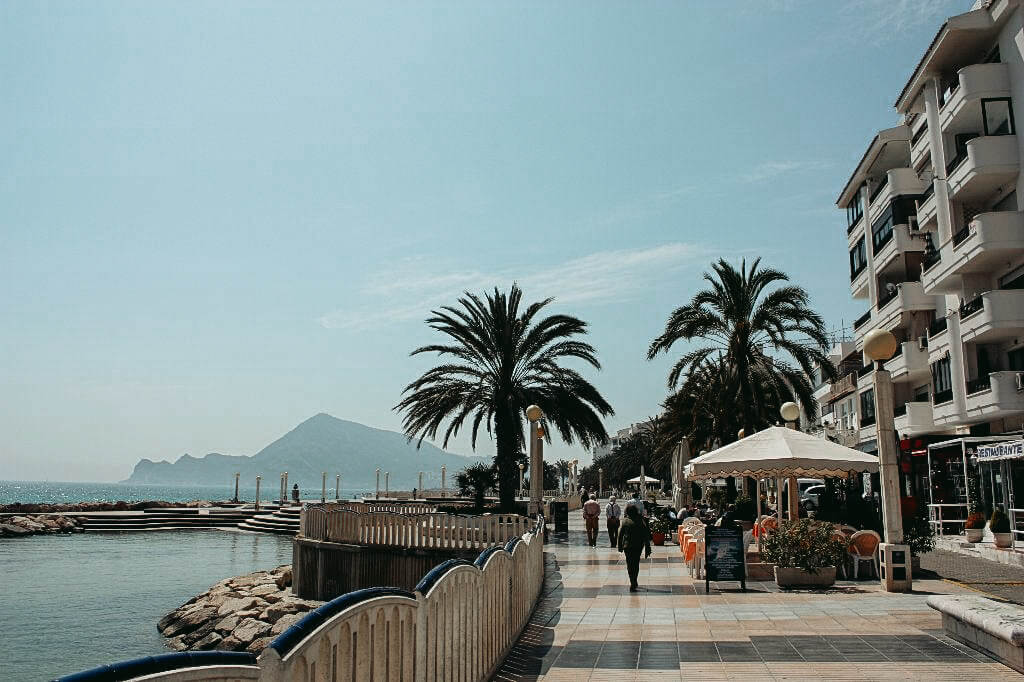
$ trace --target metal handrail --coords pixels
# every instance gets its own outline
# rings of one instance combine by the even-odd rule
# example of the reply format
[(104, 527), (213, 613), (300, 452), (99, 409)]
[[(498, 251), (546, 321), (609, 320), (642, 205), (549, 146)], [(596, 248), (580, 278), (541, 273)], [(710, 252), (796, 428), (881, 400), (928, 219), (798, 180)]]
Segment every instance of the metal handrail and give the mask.
[[(945, 503), (943, 504), (929, 504), (929, 521), (932, 526), (936, 528), (937, 534), (941, 536), (945, 534), (944, 529), (945, 524), (965, 524), (968, 507), (967, 503)], [(963, 514), (964, 518), (950, 519), (943, 518), (943, 507), (950, 507), (963, 508)], [(960, 534), (959, 529), (956, 534)]]

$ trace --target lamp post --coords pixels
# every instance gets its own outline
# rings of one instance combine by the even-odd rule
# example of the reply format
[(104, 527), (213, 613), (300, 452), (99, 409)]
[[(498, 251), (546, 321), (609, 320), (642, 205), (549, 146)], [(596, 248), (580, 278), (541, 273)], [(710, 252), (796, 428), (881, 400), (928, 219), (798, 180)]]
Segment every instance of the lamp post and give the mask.
[(894, 407), (893, 386), (890, 374), (884, 367), (884, 362), (893, 356), (899, 343), (892, 333), (883, 329), (874, 329), (864, 337), (864, 352), (875, 364), (873, 379), (875, 416), (885, 540), (879, 545), (881, 581), (884, 590), (892, 592), (903, 592), (912, 590), (911, 558), (909, 545), (903, 544), (903, 533), (900, 506), (899, 472), (898, 454), (894, 421)]
[(288, 495), (288, 473), (286, 470), (283, 474), (282, 499), (282, 506), (287, 503)]
[(235, 486), (233, 502), (239, 502), (239, 481), (240, 473), (236, 472), (235, 477)]
[[(791, 520), (795, 520), (799, 518), (799, 494), (797, 478), (791, 475), (788, 479), (788, 497), (789, 515)], [(800, 408), (793, 402), (786, 402), (780, 408), (780, 415), (790, 429), (797, 430), (797, 424), (800, 414)]]
[(519, 464), (519, 497), (522, 498), (524, 491), (524, 478), (525, 464), (521, 462)]
[(603, 468), (598, 468), (599, 478), (599, 484), (598, 497), (603, 499)]
[(336, 502), (340, 502), (340, 481), (341, 477), (340, 474), (336, 476)]
[(541, 421), (544, 415), (540, 407), (536, 405), (530, 405), (526, 410), (526, 414), (529, 424), (528, 430), (530, 435), (529, 461), (531, 474), (530, 479), (530, 499), (528, 510), (530, 517), (540, 513), (542, 504), (544, 472), (543, 455), (543, 428)]
[(322, 472), (322, 491), (321, 502), (322, 504), (326, 502), (326, 488), (327, 472)]
[(385, 472), (385, 497), (388, 498), (390, 497), (389, 480), (390, 472)]
[(418, 487), (417, 489), (420, 495), (422, 495), (423, 487), (423, 471), (419, 471), (418, 474)]
[(441, 470), (441, 494), (442, 498), (446, 496), (446, 465), (442, 465)]
[(381, 469), (378, 467), (376, 470), (375, 496), (376, 500), (380, 498), (380, 477)]
[(256, 487), (255, 506), (254, 508), (258, 513), (260, 504), (260, 490), (261, 476), (256, 476)]

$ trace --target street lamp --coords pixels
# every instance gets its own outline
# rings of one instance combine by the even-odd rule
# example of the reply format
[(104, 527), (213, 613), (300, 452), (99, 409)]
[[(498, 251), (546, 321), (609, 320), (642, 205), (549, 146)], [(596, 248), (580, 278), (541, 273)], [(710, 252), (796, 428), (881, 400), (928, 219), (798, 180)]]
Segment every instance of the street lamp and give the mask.
[(236, 472), (235, 477), (235, 485), (234, 496), (233, 501), (237, 503), (239, 500), (239, 481), (240, 473)]
[(380, 476), (381, 470), (378, 466), (376, 469), (376, 477), (375, 496), (376, 500), (380, 498)]
[[(788, 480), (788, 497), (789, 515), (791, 520), (799, 519), (799, 494), (797, 478), (791, 475)], [(793, 430), (798, 430), (797, 422), (800, 415), (800, 408), (793, 402), (784, 402), (780, 408), (780, 415), (788, 427)], [(777, 481), (779, 490), (782, 491), (781, 478)], [(781, 520), (781, 500), (779, 500), (779, 514)]]
[(523, 495), (524, 479), (525, 464), (521, 462), (519, 464), (519, 495), (520, 499)]
[(389, 480), (390, 472), (385, 472), (385, 497), (389, 499), (390, 495)]
[(446, 465), (442, 465), (441, 470), (441, 496), (446, 498)]
[(530, 499), (528, 510), (530, 517), (540, 513), (542, 503), (544, 474), (543, 453), (543, 429), (541, 423), (544, 415), (540, 407), (536, 405), (530, 405), (526, 410), (526, 416), (529, 422), (530, 460), (529, 459), (531, 475), (530, 482)]
[(864, 352), (875, 364), (873, 379), (876, 437), (878, 452), (885, 541), (879, 546), (882, 587), (887, 591), (894, 592), (910, 591), (912, 587), (912, 577), (910, 567), (910, 547), (904, 544), (900, 504), (898, 457), (894, 419), (894, 407), (893, 386), (890, 374), (884, 367), (884, 362), (893, 357), (898, 346), (898, 341), (892, 333), (883, 329), (874, 329), (864, 336)]
[(603, 499), (603, 468), (598, 468), (599, 478), (599, 486), (598, 497)]

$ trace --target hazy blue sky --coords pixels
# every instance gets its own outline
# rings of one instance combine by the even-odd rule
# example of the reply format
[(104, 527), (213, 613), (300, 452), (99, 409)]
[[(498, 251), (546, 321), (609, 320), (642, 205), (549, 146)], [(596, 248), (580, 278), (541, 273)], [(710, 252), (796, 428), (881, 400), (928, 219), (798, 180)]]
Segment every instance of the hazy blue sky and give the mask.
[[(891, 104), (944, 17), (969, 10), (970, 0), (951, 1), (587, 2), (310, 3), (162, 2), (8, 2), (0, 4), (0, 439), (0, 479), (109, 480), (125, 478), (138, 458), (175, 459), (183, 453), (250, 454), (319, 410), (386, 429), (401, 425), (391, 408), (430, 359), (408, 359), (408, 351), (433, 337), (422, 321), (431, 308), (469, 290), (520, 282), (529, 298), (557, 296), (557, 308), (588, 319), (605, 370), (590, 375), (617, 410), (610, 431), (657, 413), (671, 357), (649, 364), (643, 354), (671, 310), (692, 295), (712, 258), (762, 257), (804, 285), (833, 327), (858, 317), (865, 307), (849, 298), (844, 216), (832, 203), (875, 131), (898, 122)], [(585, 455), (556, 444), (550, 456)]]

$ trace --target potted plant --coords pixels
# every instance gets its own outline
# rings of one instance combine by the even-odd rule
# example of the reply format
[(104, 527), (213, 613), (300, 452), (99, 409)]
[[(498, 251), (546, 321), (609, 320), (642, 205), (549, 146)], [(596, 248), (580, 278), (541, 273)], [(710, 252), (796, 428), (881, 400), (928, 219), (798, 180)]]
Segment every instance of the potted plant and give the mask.
[(665, 542), (665, 535), (668, 529), (665, 521), (657, 517), (654, 517), (649, 520), (649, 529), (651, 533), (651, 539), (653, 544), (657, 546), (663, 546)]
[(783, 522), (775, 532), (765, 535), (762, 541), (762, 556), (764, 561), (775, 564), (775, 581), (780, 588), (803, 586), (828, 587), (835, 583), (836, 567), (842, 561), (846, 551), (846, 542), (836, 536), (834, 525), (806, 519)]
[(997, 509), (992, 514), (989, 521), (989, 528), (993, 535), (995, 546), (1001, 548), (1009, 548), (1012, 544), (1012, 536), (1009, 518), (1001, 511)]
[(986, 520), (983, 514), (979, 512), (974, 512), (969, 514), (965, 522), (965, 533), (967, 542), (974, 543), (981, 542), (986, 524)]
[(925, 507), (920, 506), (914, 515), (903, 518), (904, 538), (904, 543), (910, 546), (912, 571), (916, 574), (920, 569), (920, 556), (935, 550), (935, 532)]

